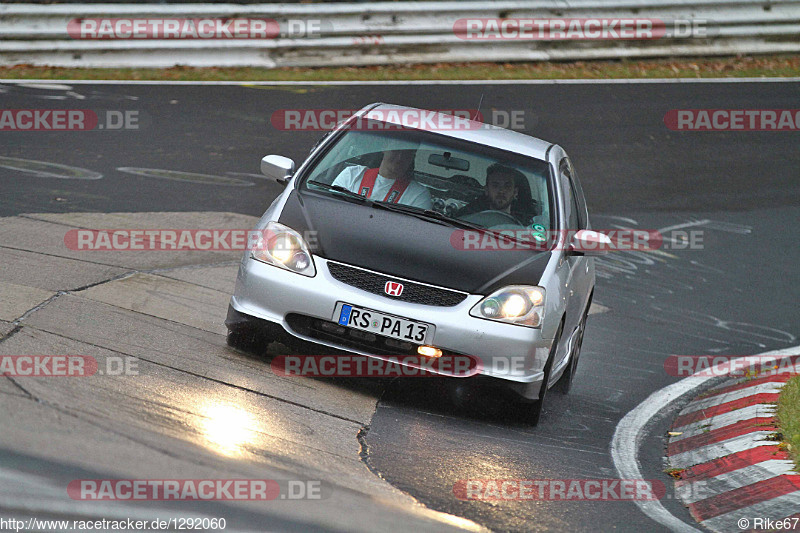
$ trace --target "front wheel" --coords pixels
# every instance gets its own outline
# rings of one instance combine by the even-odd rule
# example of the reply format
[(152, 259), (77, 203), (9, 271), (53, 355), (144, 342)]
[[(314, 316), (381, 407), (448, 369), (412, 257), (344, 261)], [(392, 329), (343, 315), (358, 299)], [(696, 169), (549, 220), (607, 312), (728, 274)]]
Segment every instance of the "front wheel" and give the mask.
[(568, 366), (564, 373), (559, 380), (555, 387), (561, 394), (568, 394), (572, 387), (580, 356), (588, 313), (588, 307), (582, 317), (572, 350)]
[(523, 420), (530, 425), (534, 426), (538, 425), (547, 393), (551, 371), (554, 364), (558, 346), (563, 330), (564, 323), (562, 321), (555, 335), (551, 349), (549, 353), (547, 361), (544, 368), (544, 374), (538, 400), (533, 403), (527, 403), (523, 404)]

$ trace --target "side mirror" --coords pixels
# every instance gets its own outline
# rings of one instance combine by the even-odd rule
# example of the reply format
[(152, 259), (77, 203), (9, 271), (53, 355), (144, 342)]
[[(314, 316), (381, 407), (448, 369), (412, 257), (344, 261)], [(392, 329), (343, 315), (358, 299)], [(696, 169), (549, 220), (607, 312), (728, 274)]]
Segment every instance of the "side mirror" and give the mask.
[(279, 184), (286, 185), (293, 174), (295, 170), (295, 164), (292, 159), (278, 155), (267, 155), (261, 159), (261, 171), (266, 177), (275, 179)]
[(612, 248), (612, 242), (609, 236), (603, 233), (590, 230), (578, 230), (572, 238), (568, 246), (567, 255), (580, 256), (601, 256), (607, 254)]

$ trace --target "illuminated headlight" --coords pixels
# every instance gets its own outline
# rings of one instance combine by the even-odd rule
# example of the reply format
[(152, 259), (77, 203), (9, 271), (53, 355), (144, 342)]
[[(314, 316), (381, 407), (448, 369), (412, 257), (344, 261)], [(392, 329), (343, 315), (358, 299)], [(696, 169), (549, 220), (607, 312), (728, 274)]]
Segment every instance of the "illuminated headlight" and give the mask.
[(316, 272), (309, 248), (307, 244), (299, 233), (284, 225), (274, 222), (269, 222), (267, 226), (262, 232), (251, 252), (251, 258), (310, 277), (315, 276)]
[(545, 292), (544, 288), (518, 285), (506, 287), (495, 292), (483, 299), (471, 309), (470, 315), (475, 317), (538, 328), (542, 323), (544, 315)]

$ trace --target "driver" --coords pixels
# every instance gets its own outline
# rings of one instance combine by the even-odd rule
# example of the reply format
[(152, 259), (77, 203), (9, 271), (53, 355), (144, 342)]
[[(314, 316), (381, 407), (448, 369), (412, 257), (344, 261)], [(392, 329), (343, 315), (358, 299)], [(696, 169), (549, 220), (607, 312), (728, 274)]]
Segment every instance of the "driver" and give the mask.
[(357, 165), (346, 168), (333, 181), (332, 185), (338, 185), (373, 200), (402, 204), (427, 209), (432, 209), (432, 200), (428, 189), (413, 179), (414, 162), (417, 150), (409, 149), (384, 151), (381, 163), (378, 168), (369, 168)]
[(525, 220), (525, 214), (512, 211), (512, 207), (519, 194), (518, 181), (527, 179), (523, 173), (513, 168), (505, 166), (499, 163), (494, 163), (487, 168), (486, 175), (486, 184), (483, 195), (464, 207), (456, 213), (457, 218), (483, 211), (491, 210), (504, 212), (520, 220)]

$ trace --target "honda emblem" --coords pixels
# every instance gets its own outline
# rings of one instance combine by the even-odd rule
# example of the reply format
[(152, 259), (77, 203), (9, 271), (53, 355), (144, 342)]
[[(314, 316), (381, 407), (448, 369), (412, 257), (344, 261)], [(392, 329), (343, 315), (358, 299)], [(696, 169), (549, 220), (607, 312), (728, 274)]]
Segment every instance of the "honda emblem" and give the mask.
[(384, 288), (385, 293), (391, 296), (399, 297), (403, 291), (403, 286), (400, 282), (387, 281)]

